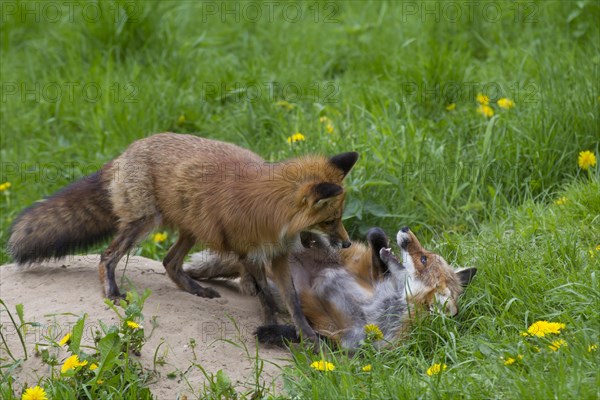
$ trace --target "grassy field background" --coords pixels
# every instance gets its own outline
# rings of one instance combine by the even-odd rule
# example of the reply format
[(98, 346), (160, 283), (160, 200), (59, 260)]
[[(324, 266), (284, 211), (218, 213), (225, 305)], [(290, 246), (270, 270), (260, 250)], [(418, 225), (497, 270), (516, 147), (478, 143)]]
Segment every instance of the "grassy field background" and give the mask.
[[(481, 268), (456, 319), (430, 316), (416, 324), (410, 340), (390, 351), (364, 353), (362, 357), (331, 356), (337, 370), (325, 373), (310, 369), (311, 354), (296, 353), (297, 364), (285, 371), (287, 396), (331, 398), (597, 398), (600, 383), (598, 352), (587, 348), (599, 342), (600, 193), (598, 164), (585, 170), (577, 166), (578, 153), (586, 149), (599, 156), (600, 66), (600, 4), (596, 1), (397, 2), (393, 1), (317, 2), (174, 2), (113, 1), (76, 3), (7, 1), (2, 3), (1, 60), (0, 183), (11, 182), (0, 195), (2, 263), (10, 261), (5, 250), (9, 226), (20, 210), (77, 178), (89, 174), (120, 153), (135, 139), (165, 131), (194, 133), (243, 145), (273, 161), (311, 152), (330, 154), (353, 150), (362, 154), (348, 180), (347, 227), (357, 239), (371, 226), (382, 226), (390, 235), (405, 224), (412, 228), (428, 247), (456, 263)], [(566, 322), (565, 345), (556, 352), (519, 335), (535, 320)], [(144, 242), (140, 254), (160, 259), (172, 237), (164, 243)], [(479, 93), (487, 95), (493, 116), (479, 114)], [(430, 378), (424, 371), (434, 363), (446, 363), (449, 369)], [(496, 102), (503, 97), (515, 101), (511, 109), (503, 109)], [(524, 356), (521, 361), (505, 366), (501, 358)], [(301, 132), (306, 140), (288, 144), (288, 137)], [(373, 367), (369, 373), (356, 370), (367, 361)]]

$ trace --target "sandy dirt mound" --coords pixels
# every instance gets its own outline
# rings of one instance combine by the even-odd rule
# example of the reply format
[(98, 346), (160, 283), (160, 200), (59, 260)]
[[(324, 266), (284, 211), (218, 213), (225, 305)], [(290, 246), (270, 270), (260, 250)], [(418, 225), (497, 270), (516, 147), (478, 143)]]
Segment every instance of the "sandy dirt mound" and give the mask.
[[(223, 369), (239, 388), (248, 387), (246, 383), (251, 381), (253, 360), (249, 359), (243, 349), (227, 342), (245, 343), (251, 354), (255, 354), (256, 347), (252, 333), (261, 322), (261, 309), (257, 298), (241, 295), (235, 286), (228, 282), (205, 284), (218, 290), (222, 297), (217, 299), (200, 298), (181, 291), (166, 275), (161, 263), (141, 257), (130, 257), (123, 280), (124, 260), (118, 267), (117, 276), (122, 288), (135, 287), (141, 294), (147, 287), (153, 292), (144, 305), (146, 335), (152, 330), (151, 318), (155, 315), (158, 325), (145, 345), (140, 358), (145, 367), (152, 369), (155, 350), (163, 342), (158, 352), (167, 363), (157, 367), (158, 377), (150, 387), (157, 399), (175, 399), (180, 394), (193, 394), (184, 379), (168, 379), (167, 374), (176, 370), (186, 371), (193, 362), (200, 364), (210, 373)], [(51, 333), (59, 338), (67, 333), (80, 315), (88, 313), (85, 340), (91, 342), (92, 333), (99, 319), (109, 325), (117, 321), (115, 314), (104, 304), (97, 269), (99, 255), (77, 256), (25, 269), (9, 264), (0, 267), (0, 297), (15, 315), (14, 305), (23, 303), (26, 321), (41, 323), (42, 327), (29, 329), (26, 340), (30, 358), (17, 373), (17, 381), (32, 383), (49, 371), (33, 354), (35, 342), (44, 341), (43, 336)], [(279, 375), (281, 370), (274, 364), (285, 365), (289, 359), (288, 351), (259, 347), (259, 355), (265, 362), (263, 377), (267, 384), (280, 388)], [(6, 313), (2, 311), (0, 318), (4, 332), (15, 355), (21, 356), (22, 352), (18, 339)], [(196, 392), (202, 387), (205, 378), (197, 368), (192, 368), (185, 376)], [(189, 345), (190, 339), (196, 340), (196, 361)]]

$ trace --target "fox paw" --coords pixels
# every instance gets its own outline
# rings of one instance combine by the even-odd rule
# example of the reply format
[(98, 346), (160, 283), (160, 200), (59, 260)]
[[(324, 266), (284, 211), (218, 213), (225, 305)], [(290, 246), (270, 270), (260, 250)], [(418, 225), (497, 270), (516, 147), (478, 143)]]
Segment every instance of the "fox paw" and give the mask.
[(116, 305), (120, 304), (120, 301), (126, 299), (126, 295), (124, 294), (111, 294), (106, 296), (106, 298), (110, 300)]
[(219, 293), (215, 290), (211, 288), (205, 287), (198, 287), (193, 290), (192, 294), (193, 294), (200, 297), (209, 298), (217, 298), (221, 297)]
[(367, 233), (367, 239), (369, 243), (371, 248), (378, 252), (382, 248), (389, 247), (389, 240), (386, 235), (384, 231), (380, 228), (371, 228)]
[(385, 247), (380, 250), (379, 254), (381, 259), (385, 264), (394, 263), (399, 263), (399, 262), (395, 255), (392, 253), (391, 248), (385, 248)]

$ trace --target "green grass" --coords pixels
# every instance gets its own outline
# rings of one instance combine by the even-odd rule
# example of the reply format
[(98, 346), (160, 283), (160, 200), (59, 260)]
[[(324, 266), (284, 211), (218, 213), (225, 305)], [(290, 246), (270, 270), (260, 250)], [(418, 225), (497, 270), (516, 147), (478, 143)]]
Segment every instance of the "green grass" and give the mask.
[[(599, 156), (600, 6), (596, 1), (484, 2), (469, 10), (464, 2), (438, 3), (368, 1), (291, 3), (283, 2), (254, 21), (253, 2), (231, 3), (229, 15), (223, 3), (112, 1), (96, 4), (63, 9), (60, 19), (42, 2), (3, 2), (1, 32), (0, 181), (13, 184), (0, 195), (0, 262), (10, 261), (4, 249), (10, 224), (24, 207), (97, 168), (122, 152), (131, 141), (160, 131), (192, 132), (246, 146), (272, 161), (310, 152), (329, 154), (357, 150), (362, 156), (348, 179), (347, 227), (357, 239), (371, 226), (381, 226), (392, 235), (401, 225), (409, 225), (429, 247), (455, 262), (480, 267), (479, 275), (463, 299), (463, 310), (457, 318), (428, 317), (417, 324), (409, 340), (395, 350), (365, 355), (374, 367), (371, 374), (355, 372), (362, 360), (337, 357), (334, 373), (316, 374), (302, 360), (309, 355), (300, 352), (297, 365), (286, 372), (288, 395), (332, 397), (372, 397), (502, 398), (593, 398), (598, 395), (598, 353), (587, 353), (587, 344), (598, 340), (598, 260), (587, 253), (599, 243), (598, 164), (586, 172), (577, 167), (577, 153), (587, 149)], [(538, 318), (567, 322), (568, 349), (533, 354), (519, 333)], [(477, 113), (476, 93), (488, 93), (496, 115), (490, 120)], [(172, 235), (166, 243), (143, 242), (139, 253), (155, 258), (163, 257)], [(433, 380), (423, 373), (434, 362), (445, 362), (449, 368)], [(524, 351), (522, 365), (504, 366), (498, 357)], [(516, 102), (512, 110), (502, 110), (494, 103), (503, 96)], [(289, 146), (285, 138), (301, 131), (307, 140)], [(331, 118), (335, 132), (327, 134), (321, 116)], [(563, 194), (570, 200), (562, 207), (553, 202)], [(289, 4), (303, 12), (297, 19)], [(279, 100), (293, 104), (289, 110)], [(445, 108), (455, 102), (454, 112)]]
[[(509, 210), (505, 222), (485, 226), (476, 234), (448, 234), (435, 250), (460, 264), (478, 266), (478, 274), (462, 299), (461, 311), (455, 319), (432, 315), (420, 319), (412, 329), (409, 339), (391, 350), (376, 352), (367, 347), (353, 359), (341, 353), (325, 356), (337, 368), (331, 372), (321, 372), (310, 369), (310, 362), (319, 358), (303, 352), (296, 353), (296, 364), (287, 370), (288, 392), (307, 399), (317, 392), (321, 398), (449, 398), (596, 399), (600, 382), (598, 351), (589, 351), (588, 346), (599, 343), (600, 321), (600, 251), (595, 249), (600, 235), (600, 183), (597, 179), (591, 182), (573, 184), (562, 194), (568, 199), (565, 205), (541, 205), (530, 200), (516, 210)], [(533, 339), (521, 336), (534, 321), (545, 320), (566, 323), (566, 329), (560, 334)], [(425, 371), (434, 363), (445, 363), (448, 370), (430, 378)], [(568, 344), (554, 352), (547, 347), (556, 339), (564, 339)], [(502, 358), (524, 356), (520, 362), (506, 366)], [(372, 364), (371, 372), (362, 372), (361, 367)]]

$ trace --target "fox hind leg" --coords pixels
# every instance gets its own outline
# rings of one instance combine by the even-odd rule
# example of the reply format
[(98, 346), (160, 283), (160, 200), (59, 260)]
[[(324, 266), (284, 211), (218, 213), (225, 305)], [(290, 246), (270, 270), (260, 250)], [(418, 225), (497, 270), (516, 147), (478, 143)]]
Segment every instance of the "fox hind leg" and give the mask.
[(163, 261), (163, 264), (170, 278), (182, 289), (192, 294), (202, 297), (211, 298), (220, 297), (219, 293), (212, 288), (204, 287), (200, 285), (186, 273), (182, 267), (184, 259), (195, 243), (194, 236), (186, 232), (180, 231), (179, 236), (175, 244), (169, 250)]
[(102, 254), (99, 266), (99, 271), (100, 279), (104, 287), (105, 296), (112, 300), (117, 300), (123, 298), (116, 282), (115, 275), (116, 266), (123, 256), (142, 238), (152, 229), (153, 225), (152, 219), (143, 218), (129, 223), (121, 223), (117, 234), (110, 244)]
[(380, 249), (389, 247), (389, 240), (387, 236), (383, 230), (379, 228), (371, 228), (367, 233), (367, 239), (369, 243), (372, 253), (373, 278), (378, 278), (378, 277), (387, 275), (389, 271), (388, 267), (385, 262), (381, 259), (380, 254)]
[(219, 254), (210, 250), (202, 250), (204, 251), (192, 254), (189, 262), (183, 265), (183, 269), (185, 273), (194, 279), (199, 280), (207, 280), (223, 278), (229, 279), (240, 278), (239, 284), (241, 293), (249, 295), (256, 295), (258, 292), (258, 287), (252, 275), (247, 272), (246, 265), (248, 262), (241, 261), (237, 255), (231, 253)]
[(237, 255), (224, 254), (220, 254), (211, 250), (204, 250), (191, 255), (189, 262), (183, 265), (183, 270), (191, 277), (195, 279), (206, 280), (222, 278), (239, 278), (242, 266)]

